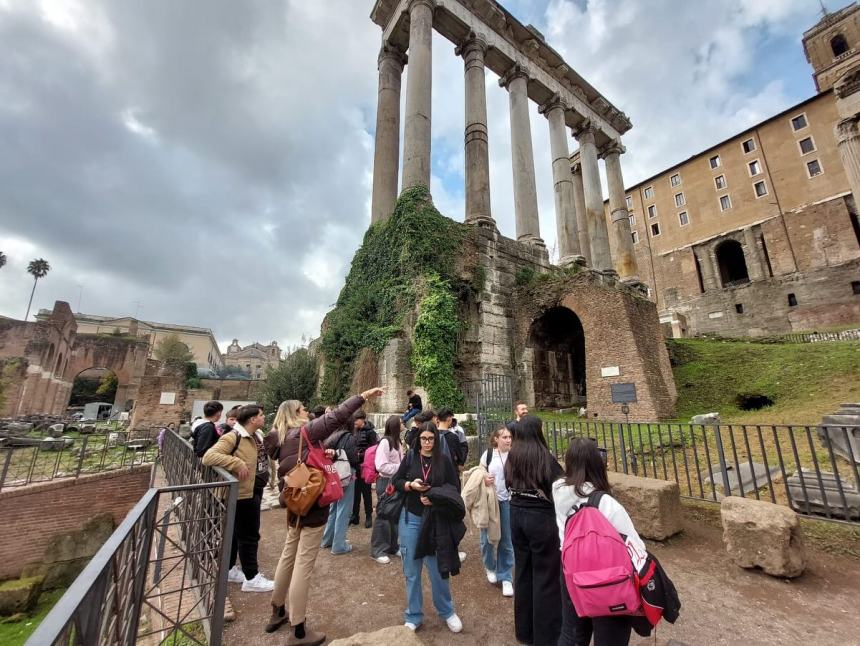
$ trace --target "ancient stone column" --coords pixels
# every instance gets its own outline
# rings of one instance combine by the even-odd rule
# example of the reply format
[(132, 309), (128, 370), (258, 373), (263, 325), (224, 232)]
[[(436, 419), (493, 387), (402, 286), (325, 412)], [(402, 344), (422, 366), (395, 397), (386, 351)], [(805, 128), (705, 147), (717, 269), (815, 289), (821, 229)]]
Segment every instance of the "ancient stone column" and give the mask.
[(853, 117), (839, 121), (834, 128), (837, 142), (837, 148), (855, 201), (860, 201), (860, 129), (858, 129), (858, 117)]
[(623, 179), (620, 161), (620, 156), (626, 149), (617, 141), (613, 141), (603, 152), (607, 176), (612, 241), (614, 249), (614, 267), (621, 279), (633, 283), (640, 282), (633, 244), (628, 212), (626, 204)]
[(702, 283), (705, 291), (711, 290), (719, 287), (714, 275), (714, 266), (707, 249), (700, 249), (693, 251), (702, 274)]
[(379, 54), (378, 63), (379, 76), (372, 197), (371, 222), (374, 223), (388, 217), (393, 211), (397, 195), (399, 163), (400, 102), (401, 76), (406, 57), (397, 49), (384, 44)]
[(571, 171), (572, 175), (573, 195), (577, 224), (577, 230), (580, 247), (580, 251), (584, 257), (587, 266), (591, 266), (591, 253), (588, 230), (582, 173), (579, 151), (572, 155)]
[(545, 115), (549, 122), (557, 232), (559, 251), (559, 265), (584, 264), (585, 260), (580, 251), (576, 213), (574, 203), (574, 189), (569, 157), (565, 119), (565, 106), (557, 95), (541, 106), (539, 111)]
[(431, 156), (431, 100), (432, 78), (432, 36), (434, 4), (432, 0), (412, 0), (409, 5), (410, 24), (409, 31), (409, 70), (407, 82), (404, 136), (403, 190), (420, 185), (430, 188)]
[(765, 266), (758, 249), (756, 237), (752, 228), (748, 227), (743, 230), (745, 257), (748, 274), (750, 281), (756, 281), (765, 278), (767, 274)]
[(495, 223), (491, 215), (487, 118), (484, 57), (487, 49), (486, 39), (471, 33), (469, 38), (464, 44), (457, 48), (456, 53), (464, 57), (465, 77), (465, 172), (466, 204), (465, 219), (467, 223), (480, 224), (495, 228)]
[(516, 228), (517, 240), (541, 247), (546, 246), (540, 236), (533, 153), (529, 114), (529, 100), (527, 90), (528, 76), (526, 71), (517, 64), (499, 80), (499, 84), (509, 91), (511, 139)]
[(615, 273), (612, 262), (608, 238), (608, 232), (604, 212), (602, 193), (599, 172), (598, 157), (595, 142), (595, 130), (587, 120), (584, 125), (575, 136), (580, 146), (580, 159), (582, 171), (585, 207), (591, 253), (591, 265), (593, 269), (599, 270), (610, 273)]

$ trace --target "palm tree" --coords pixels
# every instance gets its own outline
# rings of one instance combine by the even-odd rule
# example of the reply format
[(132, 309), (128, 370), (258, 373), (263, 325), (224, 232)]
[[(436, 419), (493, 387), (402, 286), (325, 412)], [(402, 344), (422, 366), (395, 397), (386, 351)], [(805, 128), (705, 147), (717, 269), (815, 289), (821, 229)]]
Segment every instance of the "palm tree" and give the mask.
[(2, 252), (0, 252), (0, 268), (1, 268), (6, 265), (7, 259), (6, 255)]
[(34, 277), (34, 283), (27, 309), (27, 312), (25, 316), (25, 321), (28, 319), (31, 306), (37, 283), (39, 279), (45, 277), (50, 270), (50, 265), (45, 259), (37, 259), (30, 262), (28, 266), (28, 273)]

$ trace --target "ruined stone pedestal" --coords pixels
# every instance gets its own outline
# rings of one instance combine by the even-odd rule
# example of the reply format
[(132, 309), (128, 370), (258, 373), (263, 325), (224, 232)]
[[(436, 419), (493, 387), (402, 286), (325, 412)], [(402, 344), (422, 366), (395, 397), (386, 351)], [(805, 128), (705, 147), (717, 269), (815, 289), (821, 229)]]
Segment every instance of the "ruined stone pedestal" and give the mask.
[(627, 510), (639, 535), (654, 540), (663, 540), (683, 530), (679, 485), (675, 482), (641, 477), (614, 472), (610, 472), (610, 482), (612, 486), (612, 494)]

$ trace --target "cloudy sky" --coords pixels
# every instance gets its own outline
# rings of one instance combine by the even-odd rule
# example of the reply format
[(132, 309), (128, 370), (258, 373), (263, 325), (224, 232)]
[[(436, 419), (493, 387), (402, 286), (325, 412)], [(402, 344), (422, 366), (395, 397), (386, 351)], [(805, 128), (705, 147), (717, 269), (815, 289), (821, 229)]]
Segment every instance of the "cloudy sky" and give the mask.
[[(0, 0), (0, 249), (9, 259), (0, 272), (0, 315), (23, 317), (32, 283), (25, 267), (32, 258), (47, 258), (53, 269), (38, 285), (33, 308), (49, 307), (60, 298), (83, 312), (211, 327), (223, 348), (236, 336), (243, 344), (274, 339), (287, 346), (316, 335), (325, 312), (333, 305), (369, 217), (380, 29), (368, 19), (373, 0), (146, 0)], [(625, 138), (624, 173), (629, 185), (813, 94), (814, 88), (800, 42), (802, 32), (818, 20), (818, 0), (508, 0), (502, 3), (524, 23), (533, 23), (568, 62), (630, 117), (635, 127)], [(434, 34), (433, 167), (432, 194), (441, 212), (463, 220), (463, 70), (450, 42)], [(493, 211), (503, 235), (514, 236), (507, 96), (490, 72), (487, 77)], [(554, 248), (555, 232), (547, 123), (534, 106), (531, 114), (543, 238)]]

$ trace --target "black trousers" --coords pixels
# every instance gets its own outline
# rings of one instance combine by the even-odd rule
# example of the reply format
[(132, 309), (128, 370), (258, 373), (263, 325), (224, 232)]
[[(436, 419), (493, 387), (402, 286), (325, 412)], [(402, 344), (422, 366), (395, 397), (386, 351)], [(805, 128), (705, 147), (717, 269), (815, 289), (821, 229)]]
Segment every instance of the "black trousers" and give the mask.
[(593, 633), (594, 641), (594, 646), (626, 646), (629, 642), (631, 634), (631, 619), (627, 616), (584, 618), (579, 617), (567, 591), (565, 582), (562, 574), (560, 578), (562, 601), (562, 622), (561, 635), (558, 641), (558, 646), (589, 646)]
[(262, 489), (255, 489), (252, 498), (237, 500), (233, 536), (230, 559), (231, 566), (236, 563), (237, 554), (246, 579), (252, 579), (259, 573), (257, 555), (260, 536), (259, 532), (260, 526)]
[(365, 514), (367, 518), (371, 518), (373, 509), (372, 504), (372, 485), (365, 482), (359, 472), (356, 475), (356, 487), (354, 495), (354, 499), (352, 513), (352, 520), (358, 520), (362, 498), (364, 500)]
[(514, 551), (514, 604), (515, 636), (519, 642), (539, 646), (553, 646), (558, 642), (561, 626), (560, 564), (559, 535), (553, 511), (520, 506), (511, 504), (511, 532)]

